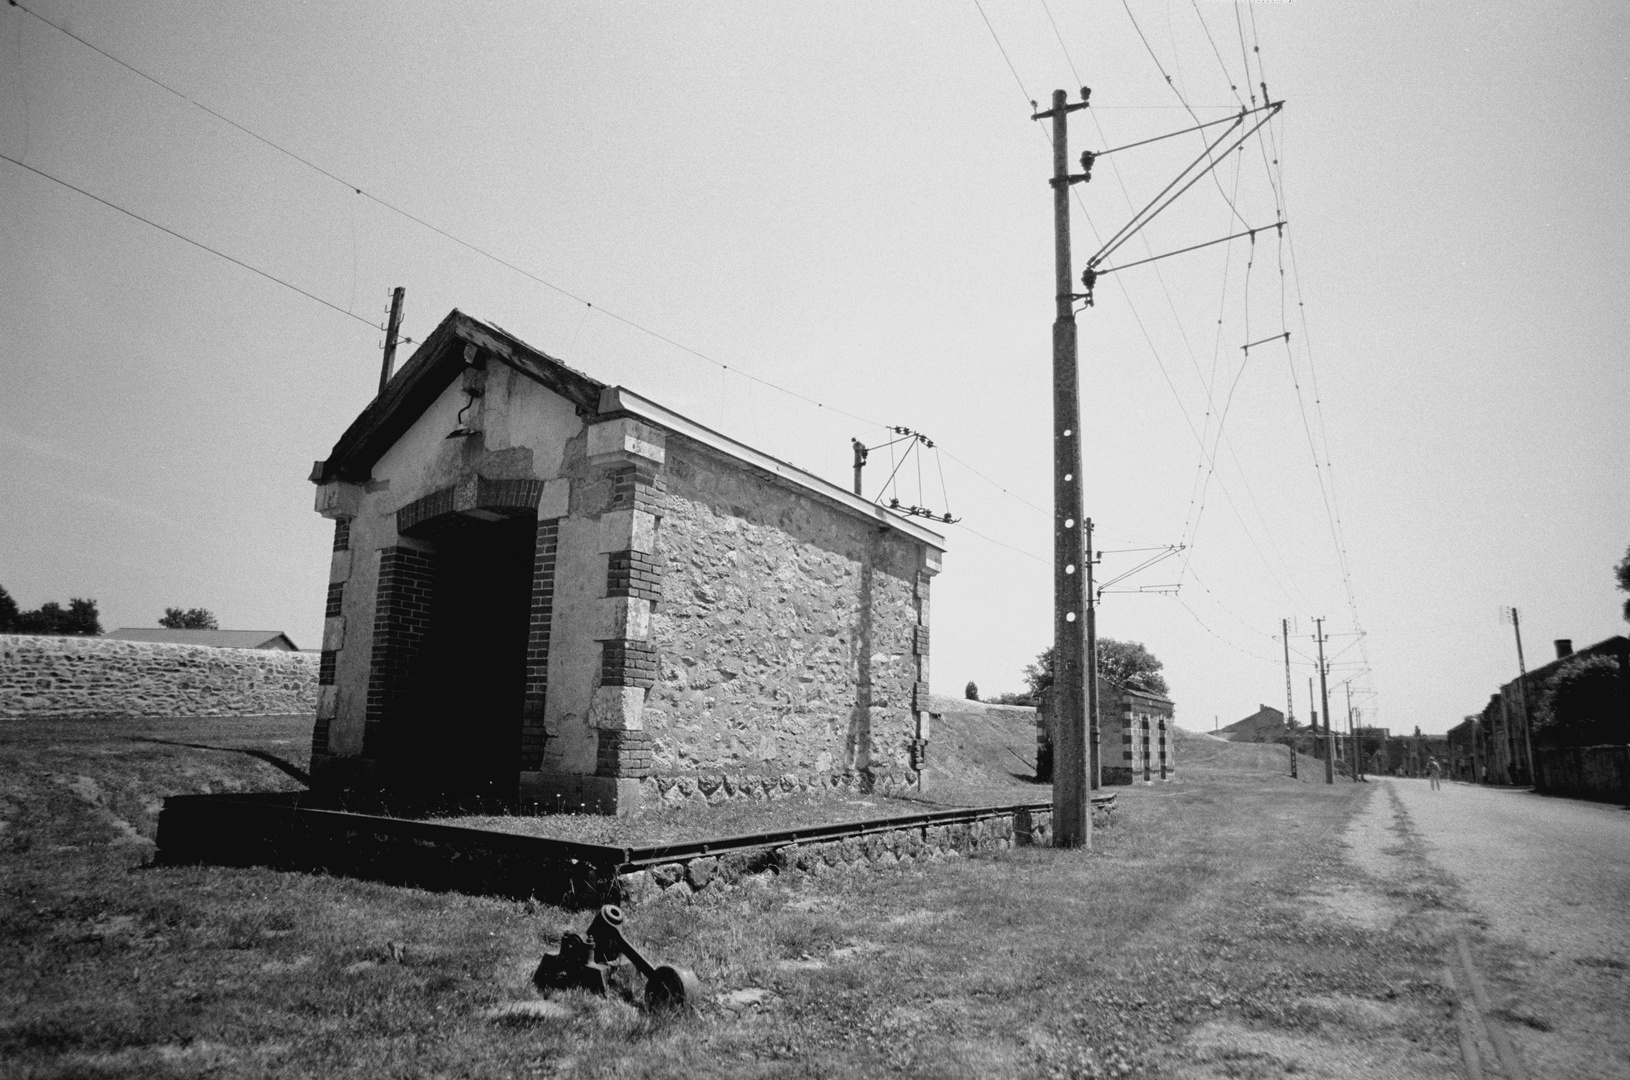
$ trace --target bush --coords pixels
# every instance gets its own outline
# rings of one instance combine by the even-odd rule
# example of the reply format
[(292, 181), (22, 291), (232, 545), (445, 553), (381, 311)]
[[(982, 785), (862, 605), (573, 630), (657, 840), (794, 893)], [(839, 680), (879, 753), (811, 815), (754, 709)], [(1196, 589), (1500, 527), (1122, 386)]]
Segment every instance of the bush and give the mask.
[(1534, 728), (1536, 737), (1542, 744), (1556, 747), (1579, 746), (1630, 741), (1630, 698), (1626, 694), (1625, 676), (1617, 659), (1609, 656), (1578, 657), (1565, 664), (1548, 682), (1536, 712)]
[(978, 688), (975, 682), (970, 681), (966, 684), (965, 691), (965, 699), (975, 701), (979, 700), (979, 693)]

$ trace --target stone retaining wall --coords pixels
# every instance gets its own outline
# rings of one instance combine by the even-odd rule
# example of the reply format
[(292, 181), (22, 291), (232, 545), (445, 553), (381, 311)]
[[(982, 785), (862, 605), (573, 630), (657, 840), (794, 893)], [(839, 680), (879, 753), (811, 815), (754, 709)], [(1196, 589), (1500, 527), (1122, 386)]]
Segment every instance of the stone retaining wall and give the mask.
[[(630, 905), (661, 900), (684, 900), (702, 892), (717, 893), (771, 875), (793, 883), (803, 878), (940, 862), (1022, 846), (1048, 846), (1051, 842), (1051, 812), (1019, 810), (960, 824), (920, 825), (825, 841), (814, 840), (783, 845), (774, 849), (739, 852), (664, 863), (618, 875), (614, 892), (621, 903)], [(1114, 809), (1095, 806), (1094, 825), (1102, 828), (1113, 819)]]
[(653, 776), (640, 781), (645, 806), (693, 803), (715, 805), (734, 800), (768, 801), (801, 795), (850, 792), (873, 793), (885, 796), (901, 795), (916, 790), (916, 773), (899, 772), (895, 773), (830, 773), (765, 775), (708, 773), (673, 776)]
[(117, 641), (102, 638), (19, 635), (0, 635), (0, 718), (78, 718), (98, 716), (240, 716), (314, 713), (319, 658), (315, 655), (271, 650), (227, 649), (181, 644)]

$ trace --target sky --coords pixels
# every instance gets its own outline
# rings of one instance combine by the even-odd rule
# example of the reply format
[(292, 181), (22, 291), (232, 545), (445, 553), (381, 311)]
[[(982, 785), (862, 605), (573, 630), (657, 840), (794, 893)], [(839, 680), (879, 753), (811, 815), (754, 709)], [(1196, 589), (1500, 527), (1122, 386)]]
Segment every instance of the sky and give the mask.
[[(899, 425), (932, 438), (895, 472), (886, 448), (873, 451), (865, 494), (951, 513), (944, 572), (934, 581), (932, 689), (1013, 692), (1051, 635), (1052, 148), (1029, 103), (1089, 85), (1092, 108), (1070, 115), (1071, 158), (1229, 118), (1269, 96), (1285, 108), (1101, 265), (1111, 267), (1257, 228), (1257, 234), (1104, 276), (1079, 319), (1085, 497), (1109, 581), (1174, 548), (1104, 592), (1099, 633), (1144, 644), (1163, 661), (1180, 725), (1204, 730), (1286, 702), (1285, 619), (1295, 717), (1305, 723), (1322, 617), (1333, 711), (1396, 730), (1446, 731), (1517, 674), (1516, 647), (1500, 608), (1519, 609), (1528, 666), (1626, 629), (1612, 571), (1630, 544), (1630, 306), (1630, 75), (1626, 5), (1002, 0), (920, 3), (252, 3), (28, 1), (0, 14), (0, 582), (23, 607), (95, 597), (106, 627), (154, 625), (167, 606), (211, 608), (225, 628), (284, 630), (308, 649), (319, 643), (332, 527), (314, 513), (308, 473), (375, 393), (388, 292), (406, 287), (405, 335), (420, 338), (457, 307), (602, 380), (625, 387), (844, 486), (854, 437), (879, 448)], [(1072, 203), (1073, 272), (1204, 150), (1200, 132), (1101, 156)]]

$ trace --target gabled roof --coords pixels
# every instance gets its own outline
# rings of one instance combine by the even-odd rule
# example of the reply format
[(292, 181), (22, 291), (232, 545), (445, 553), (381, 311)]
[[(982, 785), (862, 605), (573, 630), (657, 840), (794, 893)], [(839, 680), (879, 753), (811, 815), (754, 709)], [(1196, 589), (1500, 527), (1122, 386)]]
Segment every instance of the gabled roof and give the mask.
[(762, 453), (673, 412), (623, 387), (609, 387), (499, 329), (454, 309), (425, 340), (377, 398), (353, 421), (326, 459), (315, 463), (310, 480), (320, 485), (335, 481), (366, 482), (375, 464), (457, 378), (466, 365), (466, 349), (474, 348), (570, 401), (586, 421), (631, 415), (703, 444), (757, 470), (804, 489), (943, 551), (944, 537), (912, 519), (886, 509), (806, 471)]
[(285, 648), (290, 651), (298, 651), (291, 639), (284, 632), (264, 630), (240, 631), (236, 630), (175, 629), (165, 628), (120, 628), (105, 634), (107, 639), (144, 642), (186, 644), (225, 648), (264, 649)]
[(471, 345), (572, 402), (583, 416), (597, 415), (600, 395), (606, 386), (495, 327), (478, 321), (454, 309), (425, 340), (387, 386), (350, 425), (325, 461), (317, 462), (310, 479), (319, 485), (335, 480), (360, 481), (368, 479), (373, 466), (447, 388), (466, 366), (465, 349)]
[(1286, 731), (1285, 717), (1283, 712), (1271, 706), (1259, 705), (1258, 711), (1243, 719), (1221, 728), (1213, 734), (1231, 738), (1235, 741), (1253, 741), (1265, 734), (1279, 734)]

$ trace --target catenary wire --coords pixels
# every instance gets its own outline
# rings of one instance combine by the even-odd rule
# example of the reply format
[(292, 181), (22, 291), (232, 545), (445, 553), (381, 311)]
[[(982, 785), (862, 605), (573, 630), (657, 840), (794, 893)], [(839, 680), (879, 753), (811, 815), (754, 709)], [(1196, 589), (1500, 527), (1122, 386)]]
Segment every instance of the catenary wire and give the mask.
[(725, 363), (601, 305), (594, 304), (585, 298), (483, 248), (362, 188), (172, 87), (14, 0), (13, 6), (154, 85), (207, 113), (259, 142), (384, 208), (460, 246), (534, 282), (685, 353), (821, 409), (868, 423), (875, 423), (871, 419), (820, 401)]
[(84, 189), (58, 177), (0, 152), (0, 159), (26, 170), (158, 230), (273, 282), (350, 318), (379, 330), (384, 328), (364, 317), (255, 266)]

